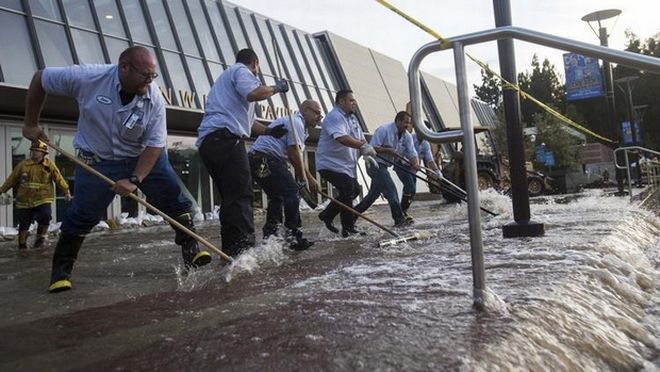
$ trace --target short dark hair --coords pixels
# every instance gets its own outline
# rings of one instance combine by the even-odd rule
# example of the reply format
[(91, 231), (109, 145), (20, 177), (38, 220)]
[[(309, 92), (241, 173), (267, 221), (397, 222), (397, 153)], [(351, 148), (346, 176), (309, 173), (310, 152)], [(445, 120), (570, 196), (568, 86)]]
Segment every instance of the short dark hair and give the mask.
[(257, 54), (251, 49), (247, 48), (239, 51), (236, 56), (236, 61), (237, 63), (241, 63), (245, 65), (248, 65), (256, 61), (258, 62), (259, 60)]
[(399, 122), (404, 120), (407, 117), (413, 118), (412, 117), (409, 112), (403, 111), (399, 111), (395, 117), (395, 122)]
[(335, 104), (339, 104), (339, 101), (347, 97), (348, 95), (353, 93), (353, 91), (348, 89), (344, 89), (339, 91), (336, 93), (335, 101)]

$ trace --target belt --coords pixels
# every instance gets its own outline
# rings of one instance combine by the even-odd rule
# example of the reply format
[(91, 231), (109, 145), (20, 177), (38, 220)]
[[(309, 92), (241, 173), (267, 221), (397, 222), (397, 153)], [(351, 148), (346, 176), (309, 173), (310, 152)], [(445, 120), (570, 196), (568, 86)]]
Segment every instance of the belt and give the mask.
[(95, 154), (91, 152), (79, 149), (76, 149), (76, 156), (79, 160), (88, 165), (94, 165), (99, 163), (103, 160)]
[(242, 139), (244, 138), (233, 133), (226, 128), (221, 128), (211, 133), (211, 137), (212, 136), (223, 139), (234, 139), (232, 140), (238, 139)]

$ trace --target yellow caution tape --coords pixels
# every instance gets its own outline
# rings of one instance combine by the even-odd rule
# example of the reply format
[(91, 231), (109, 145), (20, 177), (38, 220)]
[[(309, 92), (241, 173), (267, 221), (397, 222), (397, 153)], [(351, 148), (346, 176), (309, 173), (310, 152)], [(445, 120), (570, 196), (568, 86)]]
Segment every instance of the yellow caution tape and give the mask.
[[(503, 82), (503, 89), (511, 89), (516, 90), (523, 99), (528, 99), (564, 123), (574, 128), (579, 131), (605, 142), (615, 143), (615, 141), (602, 136), (586, 128), (541, 102), (528, 93), (524, 92), (518, 85), (510, 83), (490, 68), (488, 65), (466, 52), (466, 56), (479, 65), (483, 69), (491, 73)], [(426, 32), (442, 43), (442, 48), (446, 49), (450, 47), (451, 43), (436, 32), (394, 6), (385, 0), (375, 0), (379, 3)]]

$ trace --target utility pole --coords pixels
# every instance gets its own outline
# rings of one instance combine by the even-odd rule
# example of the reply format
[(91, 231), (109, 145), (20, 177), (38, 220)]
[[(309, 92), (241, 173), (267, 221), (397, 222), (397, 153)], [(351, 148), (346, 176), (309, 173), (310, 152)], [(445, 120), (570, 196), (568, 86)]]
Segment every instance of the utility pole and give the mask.
[[(610, 124), (610, 137), (616, 143), (612, 146), (615, 148), (621, 143), (621, 136), (616, 115), (616, 109), (614, 91), (614, 85), (613, 74), (611, 64), (607, 61), (603, 59), (602, 64), (604, 78), (608, 116)], [(592, 12), (582, 17), (581, 20), (586, 22), (599, 39), (601, 46), (608, 46), (608, 41), (609, 35), (607, 32), (607, 28), (602, 25), (601, 21), (619, 16), (622, 11), (618, 9), (608, 9)], [(615, 167), (615, 172), (618, 191), (615, 195), (620, 196), (625, 196), (623, 178), (624, 180), (624, 171)], [(597, 22), (598, 26), (598, 32), (592, 27), (591, 22)]]

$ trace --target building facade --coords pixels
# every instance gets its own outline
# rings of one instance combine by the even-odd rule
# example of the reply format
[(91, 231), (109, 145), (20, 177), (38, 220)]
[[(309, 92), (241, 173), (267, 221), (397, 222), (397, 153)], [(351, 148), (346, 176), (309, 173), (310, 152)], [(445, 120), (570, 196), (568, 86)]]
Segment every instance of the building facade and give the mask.
[[(30, 143), (21, 134), (26, 90), (32, 75), (41, 68), (77, 64), (115, 64), (122, 50), (135, 44), (151, 49), (158, 60), (158, 84), (167, 104), (168, 155), (178, 175), (203, 213), (210, 213), (218, 202), (218, 196), (194, 146), (196, 131), (202, 117), (207, 94), (214, 80), (232, 63), (238, 50), (251, 47), (260, 57), (260, 80), (269, 85), (282, 76), (290, 81), (291, 89), (286, 95), (277, 95), (259, 103), (256, 111), (259, 119), (266, 122), (295, 110), (304, 99), (319, 100), (325, 114), (332, 109), (335, 92), (341, 89), (353, 89), (359, 102), (358, 116), (365, 132), (371, 132), (382, 123), (392, 121), (396, 112), (404, 109), (408, 100), (406, 71), (402, 63), (331, 33), (310, 34), (226, 1), (215, 0), (0, 0), (0, 139), (0, 179), (6, 178), (16, 164), (28, 156)], [(424, 107), (429, 125), (436, 129), (458, 126), (455, 86), (424, 73)], [(48, 97), (41, 122), (53, 142), (73, 154), (72, 141), (76, 128), (77, 108), (74, 101), (62, 97)], [(140, 208), (131, 200), (117, 199), (109, 209), (110, 216), (126, 213), (135, 214)], [(52, 151), (49, 155), (56, 163), (74, 190), (72, 162)], [(0, 208), (0, 226), (14, 226), (14, 212), (10, 201), (4, 200)], [(317, 130), (311, 133), (305, 158), (314, 170)], [(53, 219), (58, 220), (66, 207), (61, 194), (56, 196)], [(264, 205), (264, 197), (255, 185), (257, 207)], [(323, 182), (324, 190), (331, 193), (327, 183)]]

